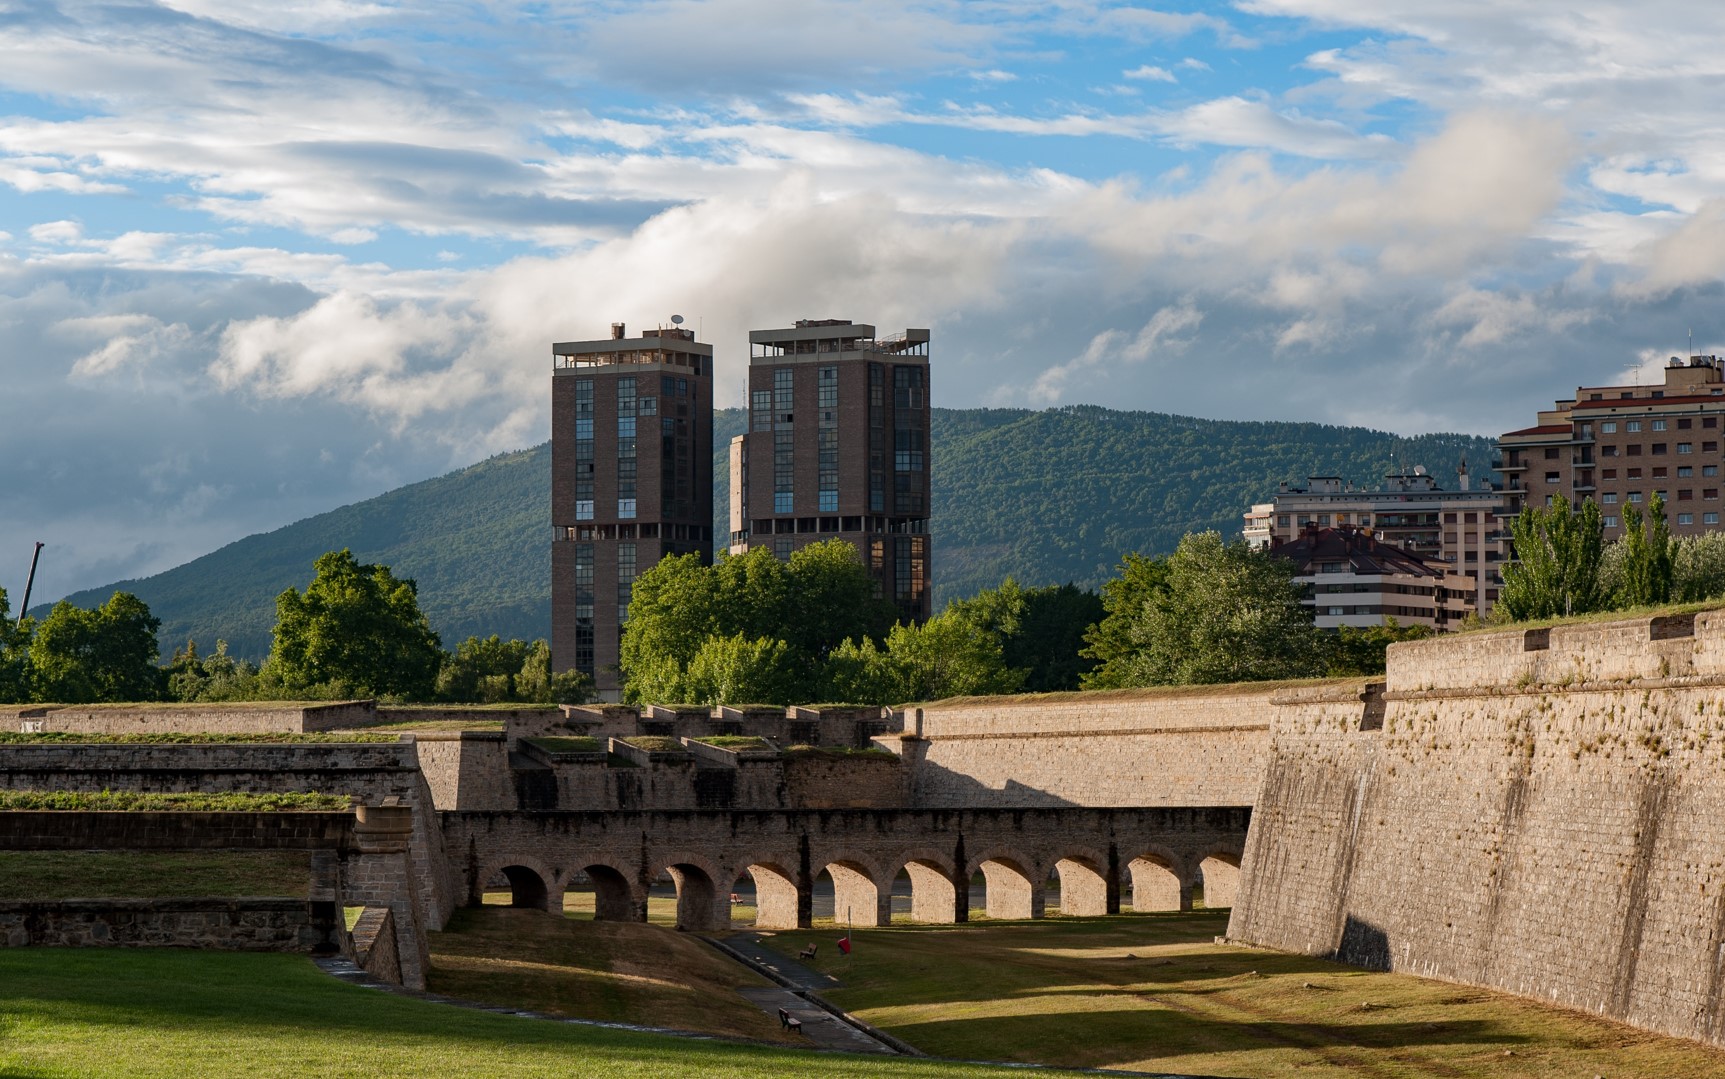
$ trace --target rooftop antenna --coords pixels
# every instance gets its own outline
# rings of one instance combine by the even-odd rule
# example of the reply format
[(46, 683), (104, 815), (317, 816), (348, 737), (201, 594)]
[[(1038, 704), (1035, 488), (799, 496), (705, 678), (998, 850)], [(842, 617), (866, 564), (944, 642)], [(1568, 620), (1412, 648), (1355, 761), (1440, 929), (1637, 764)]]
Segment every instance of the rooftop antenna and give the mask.
[(35, 542), (34, 549), (29, 572), (19, 613), (18, 625), (22, 626), (29, 606), (29, 602), (33, 586), (34, 577), (36, 573), (40, 552), (45, 545), (41, 542)]
[(671, 316), (671, 321), (674, 326), (681, 326), (685, 319), (680, 315), (675, 314)]

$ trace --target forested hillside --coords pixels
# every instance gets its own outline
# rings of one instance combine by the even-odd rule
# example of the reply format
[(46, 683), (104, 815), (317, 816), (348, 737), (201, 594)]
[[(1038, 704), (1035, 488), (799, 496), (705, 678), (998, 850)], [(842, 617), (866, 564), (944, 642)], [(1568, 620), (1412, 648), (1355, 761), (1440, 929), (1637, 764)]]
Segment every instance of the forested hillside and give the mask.
[[(932, 437), (936, 605), (1014, 576), (1025, 586), (1071, 582), (1093, 587), (1108, 578), (1124, 552), (1168, 553), (1188, 530), (1214, 529), (1233, 536), (1247, 504), (1268, 497), (1280, 481), (1327, 473), (1363, 483), (1395, 466), (1426, 465), (1447, 486), (1462, 452), (1478, 467), (1490, 458), (1490, 441), (1460, 434), (1402, 438), (1370, 429), (1309, 424), (1218, 421), (1084, 406), (1054, 410), (934, 410)], [(138, 594), (162, 620), (161, 641), (166, 651), (194, 636), (206, 651), (223, 638), (234, 654), (259, 660), (268, 650), (276, 594), (311, 580), (313, 559), (327, 550), (350, 547), (361, 561), (385, 563), (418, 582), (421, 605), (448, 647), (471, 634), (534, 638), (549, 635), (549, 445), (540, 445), (248, 538), (154, 577), (110, 584), (67, 597), (80, 606), (95, 606), (118, 588)], [(745, 429), (743, 410), (727, 409), (715, 415), (715, 538), (726, 536), (728, 440)]]

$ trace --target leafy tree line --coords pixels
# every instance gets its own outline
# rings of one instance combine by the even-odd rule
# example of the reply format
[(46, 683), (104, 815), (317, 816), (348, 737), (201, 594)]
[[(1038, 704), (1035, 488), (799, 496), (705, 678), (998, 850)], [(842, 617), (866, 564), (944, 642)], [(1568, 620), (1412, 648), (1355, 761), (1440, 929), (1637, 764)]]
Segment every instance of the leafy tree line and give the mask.
[(1527, 507), (1515, 519), (1510, 530), (1516, 559), (1502, 567), (1504, 583), (1493, 615), (1496, 620), (1513, 622), (1641, 607), (1672, 602), (1695, 602), (1725, 595), (1725, 533), (1712, 533), (1678, 538), (1669, 535), (1663, 498), (1655, 493), (1645, 516), (1634, 503), (1623, 507), (1623, 537), (1609, 544), (1604, 542), (1602, 509), (1589, 497), (1576, 506), (1559, 498), (1549, 507)]
[(1188, 535), (1167, 559), (1130, 554), (1099, 596), (1071, 586), (1025, 590), (1013, 580), (950, 604), (921, 626), (892, 621), (892, 607), (872, 598), (872, 585), (852, 546), (837, 540), (806, 547), (783, 563), (763, 548), (704, 567), (694, 555), (663, 561), (638, 577), (621, 646), (626, 697), (630, 702), (794, 703), (824, 700), (879, 704), (977, 694), (1262, 680), (1381, 673), (1388, 644), (1429, 634), (1425, 627), (1316, 630), (1291, 562), (1206, 533)]
[(1035, 689), (1075, 688), (1085, 663), (1078, 654), (1084, 631), (1101, 614), (1099, 598), (1070, 585), (1026, 590), (1011, 581), (949, 606), (922, 625), (897, 622), (894, 605), (878, 597), (853, 545), (835, 539), (798, 549), (784, 562), (763, 547), (704, 566), (696, 555), (665, 559), (636, 578), (620, 653), (626, 699), (635, 702), (741, 703), (890, 702)]
[(577, 673), (553, 674), (547, 642), (470, 637), (447, 654), (419, 606), (415, 581), (395, 577), (388, 566), (359, 563), (347, 549), (318, 557), (313, 580), (303, 592), (290, 586), (277, 597), (272, 649), (262, 666), (230, 656), (223, 640), (207, 655), (191, 640), (165, 665), (157, 665), (159, 621), (136, 596), (118, 591), (100, 608), (83, 609), (62, 600), (41, 622), (11, 620), (5, 591), (0, 588), (0, 702), (81, 703), (166, 700), (190, 702), (381, 697), (420, 701), (553, 703), (585, 700), (590, 683)]
[(1363, 675), (1383, 672), (1388, 644), (1431, 635), (1424, 626), (1399, 627), (1393, 620), (1382, 626), (1324, 631), (1313, 626), (1313, 609), (1303, 604), (1304, 592), (1294, 581), (1293, 562), (1249, 547), (1242, 541), (1227, 543), (1214, 531), (1188, 534), (1167, 559), (1131, 554), (1121, 563), (1121, 575), (1103, 585), (1104, 617), (1087, 633), (1085, 653), (1097, 666), (1081, 678), (1084, 688), (1098, 689)]

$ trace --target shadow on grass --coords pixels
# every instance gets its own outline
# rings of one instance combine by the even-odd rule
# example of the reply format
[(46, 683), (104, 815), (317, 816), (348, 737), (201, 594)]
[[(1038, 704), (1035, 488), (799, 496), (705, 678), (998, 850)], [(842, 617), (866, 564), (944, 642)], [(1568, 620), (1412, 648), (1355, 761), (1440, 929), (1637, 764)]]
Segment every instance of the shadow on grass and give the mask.
[[(933, 1053), (1032, 1062), (1059, 1056), (1072, 1066), (1126, 1066), (1151, 1061), (1155, 1067), (1176, 1067), (1173, 1058), (1189, 1055), (1246, 1053), (1292, 1049), (1364, 1063), (1378, 1057), (1377, 1050), (1460, 1045), (1494, 1048), (1521, 1047), (1530, 1040), (1488, 1020), (1459, 1020), (1440, 1023), (1385, 1021), (1342, 1025), (1316, 1022), (1229, 1021), (1172, 1010), (1141, 1008), (975, 1018), (893, 1022), (891, 1033)], [(1047, 1031), (1040, 1039), (1030, 1035), (1035, 1025)]]

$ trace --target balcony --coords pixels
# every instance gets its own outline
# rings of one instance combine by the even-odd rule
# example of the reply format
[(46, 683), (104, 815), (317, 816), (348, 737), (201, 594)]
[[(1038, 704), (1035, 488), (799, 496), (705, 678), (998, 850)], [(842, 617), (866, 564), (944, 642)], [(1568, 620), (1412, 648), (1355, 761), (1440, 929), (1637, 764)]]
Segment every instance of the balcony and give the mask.
[(1529, 467), (1524, 461), (1520, 463), (1498, 459), (1492, 461), (1491, 466), (1494, 471), (1502, 472), (1511, 471), (1521, 471)]

